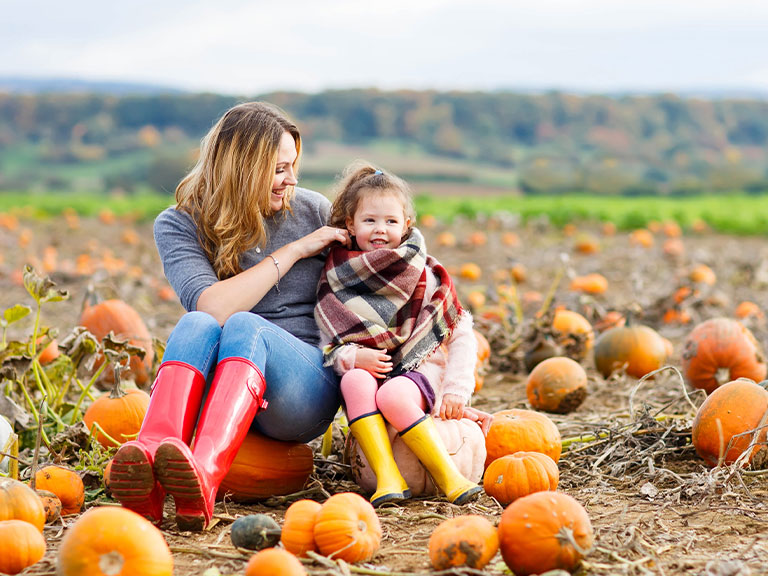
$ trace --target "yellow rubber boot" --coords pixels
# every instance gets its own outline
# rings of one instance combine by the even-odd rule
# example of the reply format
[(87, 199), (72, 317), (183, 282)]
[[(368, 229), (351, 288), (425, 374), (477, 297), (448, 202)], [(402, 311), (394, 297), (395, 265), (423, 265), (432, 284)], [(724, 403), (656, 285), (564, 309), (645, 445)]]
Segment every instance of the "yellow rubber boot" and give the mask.
[(368, 462), (376, 475), (377, 481), (377, 489), (370, 499), (373, 506), (377, 507), (386, 502), (402, 500), (410, 498), (411, 493), (395, 462), (384, 419), (379, 412), (356, 418), (349, 426), (352, 433), (358, 442)]
[(461, 474), (449, 454), (439, 434), (432, 418), (427, 415), (400, 433), (402, 439), (429, 472), (438, 488), (444, 493), (450, 502), (458, 505), (462, 505), (474, 499), (482, 490), (481, 486), (470, 481)]

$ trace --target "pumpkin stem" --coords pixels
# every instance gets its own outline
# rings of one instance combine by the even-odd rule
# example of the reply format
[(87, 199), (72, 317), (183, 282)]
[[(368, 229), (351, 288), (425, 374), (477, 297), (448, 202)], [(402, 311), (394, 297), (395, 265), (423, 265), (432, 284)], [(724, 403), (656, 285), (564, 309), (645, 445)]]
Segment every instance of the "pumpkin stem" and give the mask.
[(101, 555), (99, 559), (99, 568), (104, 575), (108, 576), (116, 576), (122, 573), (125, 562), (123, 555), (116, 551), (112, 551)]
[(719, 367), (715, 374), (715, 378), (719, 386), (725, 384), (731, 380), (730, 372), (730, 368), (726, 367)]
[(119, 361), (115, 362), (113, 367), (114, 377), (114, 383), (111, 389), (110, 394), (110, 399), (118, 399), (126, 396), (126, 392), (122, 388), (121, 377), (121, 373), (126, 367)]
[(591, 547), (586, 549), (579, 545), (574, 536), (573, 530), (567, 526), (562, 526), (555, 537), (560, 542), (561, 546), (568, 545), (572, 546), (575, 551), (581, 556), (584, 557), (591, 551)]

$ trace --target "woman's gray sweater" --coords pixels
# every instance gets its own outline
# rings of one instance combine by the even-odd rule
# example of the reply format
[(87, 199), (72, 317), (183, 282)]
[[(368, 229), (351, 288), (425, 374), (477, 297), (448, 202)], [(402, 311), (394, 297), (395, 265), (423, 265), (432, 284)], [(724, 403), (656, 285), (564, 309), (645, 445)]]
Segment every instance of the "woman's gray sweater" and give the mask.
[[(154, 236), (166, 278), (179, 297), (182, 305), (187, 311), (196, 310), (199, 295), (218, 280), (212, 266), (199, 242), (195, 223), (187, 213), (169, 207), (157, 216), (154, 225)], [(305, 342), (317, 345), (321, 335), (314, 319), (317, 286), (327, 251), (316, 256), (300, 260), (288, 271), (281, 269), (279, 292), (273, 287), (251, 311), (269, 320)], [(242, 255), (241, 265), (244, 270), (261, 262), (266, 256), (281, 247), (303, 237), (326, 224), (330, 213), (330, 201), (320, 194), (306, 189), (296, 188), (291, 204), (292, 213), (285, 210), (265, 220), (267, 239), (265, 249), (253, 248)]]

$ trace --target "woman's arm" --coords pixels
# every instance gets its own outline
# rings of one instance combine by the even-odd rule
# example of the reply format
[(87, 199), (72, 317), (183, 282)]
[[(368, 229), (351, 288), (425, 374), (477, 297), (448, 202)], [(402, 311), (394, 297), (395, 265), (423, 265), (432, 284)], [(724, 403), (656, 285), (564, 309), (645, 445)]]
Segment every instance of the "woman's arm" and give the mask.
[(324, 226), (311, 233), (272, 252), (272, 256), (277, 260), (277, 264), (268, 256), (262, 262), (230, 278), (216, 282), (202, 291), (197, 301), (197, 310), (210, 314), (222, 325), (232, 315), (237, 312), (250, 310), (258, 304), (265, 295), (278, 281), (278, 270), (280, 279), (301, 259), (316, 255), (336, 241), (346, 245), (350, 244), (349, 234), (346, 230)]

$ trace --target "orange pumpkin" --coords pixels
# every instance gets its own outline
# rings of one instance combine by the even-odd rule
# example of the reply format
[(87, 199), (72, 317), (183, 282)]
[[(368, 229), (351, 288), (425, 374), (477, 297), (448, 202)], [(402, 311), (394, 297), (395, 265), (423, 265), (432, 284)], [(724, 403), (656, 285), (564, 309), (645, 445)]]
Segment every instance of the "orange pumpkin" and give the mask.
[(519, 498), (535, 492), (551, 490), (556, 490), (559, 480), (559, 471), (556, 463), (544, 453), (520, 451), (494, 460), (488, 467), (483, 478), (483, 485), (486, 493), (494, 498), (504, 506)]
[(431, 565), (436, 570), (445, 570), (452, 567), (467, 566), (481, 571), (495, 555), (498, 550), (499, 544), (497, 530), (485, 517), (478, 515), (464, 515), (445, 520), (435, 528), (429, 539), (428, 548)]
[(570, 284), (570, 290), (591, 294), (602, 294), (606, 292), (608, 288), (608, 281), (604, 276), (598, 273), (593, 273), (573, 278)]
[[(576, 360), (583, 360), (592, 350), (594, 343), (594, 332), (592, 327), (588, 320), (578, 313), (567, 309), (557, 309), (554, 315), (552, 326), (560, 335), (558, 339), (558, 344), (563, 347), (568, 348), (576, 348), (573, 356), (568, 355)], [(581, 338), (583, 343), (581, 346), (574, 346), (577, 340), (576, 337)]]
[(226, 493), (236, 502), (249, 502), (274, 496), (294, 493), (302, 489), (313, 470), (313, 453), (310, 445), (293, 442), (283, 442), (268, 438), (256, 432), (249, 432), (239, 450), (227, 474), (219, 487), (218, 496), (222, 499)]
[[(123, 374), (133, 376), (137, 386), (142, 387), (148, 384), (154, 356), (151, 336), (144, 322), (134, 308), (122, 300), (116, 299), (110, 299), (85, 308), (81, 315), (80, 324), (86, 328), (98, 339), (103, 339), (109, 332), (113, 332), (117, 339), (127, 339), (133, 345), (143, 348), (145, 352), (144, 360), (135, 355), (130, 358), (129, 369)], [(109, 365), (103, 374), (104, 382), (114, 382), (113, 368)], [(94, 369), (99, 368), (104, 361), (103, 355), (96, 359)]]
[[(722, 464), (731, 465), (746, 451), (753, 440), (754, 434), (744, 434), (766, 424), (762, 419), (768, 409), (768, 391), (750, 380), (738, 379), (724, 384), (711, 392), (698, 410), (692, 426), (692, 442), (698, 454), (711, 466)], [(766, 444), (766, 429), (763, 428), (755, 439), (755, 444), (745, 462), (745, 465), (755, 460), (764, 464), (768, 455)]]
[(43, 468), (37, 471), (35, 477), (35, 484), (37, 489), (49, 491), (53, 493), (60, 499), (62, 506), (61, 515), (78, 514), (82, 509), (85, 498), (83, 481), (77, 472), (64, 467), (51, 465)]
[(563, 414), (570, 412), (578, 408), (587, 396), (587, 375), (581, 365), (572, 359), (564, 357), (551, 357), (538, 364), (529, 375), (526, 388), (528, 401), (534, 409)]
[(534, 493), (515, 500), (502, 513), (498, 529), (501, 553), (506, 564), (516, 576), (526, 576), (558, 569), (569, 571), (573, 571), (581, 560), (591, 549), (593, 542), (593, 532), (591, 522), (585, 508), (574, 499), (564, 493), (547, 491)]
[(553, 421), (544, 414), (531, 410), (517, 409), (501, 410), (494, 414), (491, 426), (486, 438), (487, 457), (485, 463), (486, 468), (496, 459), (506, 455), (521, 451), (531, 451), (544, 453), (551, 457), (555, 462), (559, 461), (562, 448), (560, 433)]
[(599, 242), (591, 235), (584, 234), (577, 237), (574, 243), (574, 250), (578, 253), (587, 255), (599, 253), (601, 249)]
[(661, 336), (652, 328), (641, 325), (613, 327), (602, 333), (595, 343), (594, 352), (595, 368), (606, 378), (614, 371), (625, 365), (627, 374), (639, 378), (663, 365), (667, 357), (666, 348)]
[(502, 244), (506, 246), (511, 247), (518, 246), (520, 242), (518, 234), (514, 232), (508, 231), (502, 234), (501, 239)]
[(735, 318), (744, 319), (750, 317), (758, 318), (763, 318), (764, 314), (760, 308), (756, 303), (749, 301), (741, 301), (734, 311)]
[(676, 221), (672, 220), (667, 220), (662, 223), (662, 230), (665, 235), (670, 238), (679, 238), (682, 234), (682, 230), (680, 226)]
[(473, 262), (468, 262), (461, 265), (459, 272), (459, 276), (464, 279), (472, 281), (478, 281), (482, 276), (482, 270), (479, 265)]
[(698, 325), (693, 329), (686, 339), (682, 356), (682, 369), (687, 380), (693, 387), (703, 389), (709, 394), (722, 384), (741, 377), (751, 379), (758, 382), (765, 379), (767, 369), (764, 355), (760, 346), (750, 331), (738, 321), (727, 318), (713, 318)]
[(277, 548), (270, 548), (260, 551), (252, 556), (246, 566), (245, 572), (245, 576), (305, 576), (307, 573), (300, 561), (294, 555), (287, 551)]
[(0, 478), (0, 521), (13, 520), (21, 520), (34, 526), (39, 532), (43, 531), (46, 516), (43, 502), (35, 492), (29, 486), (11, 478)]
[[(96, 439), (102, 446), (109, 447), (116, 446), (134, 438), (140, 429), (149, 405), (150, 397), (144, 390), (130, 389), (125, 393), (121, 388), (120, 383), (116, 382), (111, 391), (100, 396), (90, 405), (83, 416), (83, 420), (90, 431), (96, 423), (104, 432), (96, 431), (95, 435)], [(110, 440), (104, 433), (114, 440)]]
[(716, 276), (714, 272), (710, 267), (703, 264), (700, 264), (693, 267), (690, 271), (688, 276), (690, 281), (695, 284), (712, 285), (716, 284)]
[[(486, 440), (476, 422), (466, 419), (457, 420), (453, 419), (448, 420), (434, 419), (435, 426), (455, 466), (466, 478), (473, 482), (480, 482), (485, 465), (486, 451)], [(387, 430), (395, 461), (413, 496), (436, 495), (439, 491), (430, 475), (416, 456), (403, 441), (395, 428), (387, 423)], [(367, 493), (373, 494), (377, 488), (376, 476), (369, 464), (356, 439), (350, 433), (345, 448), (344, 461), (349, 464), (354, 481)]]
[[(56, 339), (52, 339), (40, 353), (38, 359), (41, 365), (46, 365), (50, 363), (57, 358), (60, 354), (58, 347), (58, 343)], [(38, 339), (38, 343), (43, 340), (42, 338)]]
[(92, 508), (82, 515), (66, 533), (60, 544), (57, 560), (57, 576), (102, 576), (106, 574), (133, 574), (147, 576), (171, 576), (173, 571), (173, 558), (162, 533), (147, 519), (126, 508), (109, 506)]
[(0, 572), (7, 574), (16, 574), (35, 564), (43, 558), (46, 550), (46, 542), (41, 532), (34, 526), (21, 520), (5, 520), (0, 522)]
[(381, 525), (373, 507), (369, 501), (355, 493), (347, 492), (333, 495), (323, 505), (318, 513), (314, 529), (315, 542), (320, 553), (334, 559), (340, 559), (352, 563), (370, 560), (379, 548), (382, 535)]
[(662, 250), (665, 255), (671, 258), (677, 258), (682, 256), (685, 252), (685, 246), (680, 238), (669, 238), (663, 243)]
[(315, 501), (307, 499), (303, 499), (292, 503), (286, 511), (281, 536), (281, 541), (285, 549), (298, 556), (305, 556), (308, 551), (317, 552), (317, 547), (314, 540), (314, 528), (318, 513), (321, 508), (321, 504)]
[(654, 243), (654, 239), (652, 234), (649, 230), (645, 229), (637, 229), (632, 232), (629, 237), (630, 243), (633, 245), (642, 246), (640, 247), (648, 248), (652, 247)]
[(626, 325), (626, 319), (622, 313), (615, 310), (607, 311), (607, 312), (594, 323), (594, 328), (597, 332), (601, 333), (611, 328), (622, 326)]

